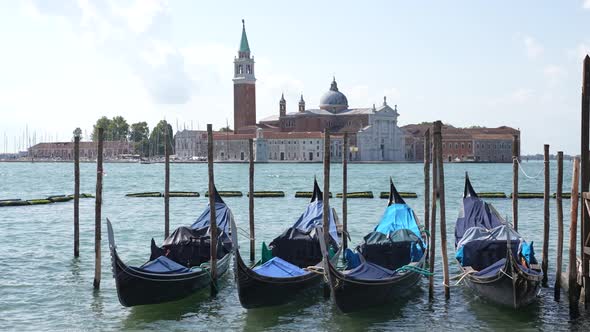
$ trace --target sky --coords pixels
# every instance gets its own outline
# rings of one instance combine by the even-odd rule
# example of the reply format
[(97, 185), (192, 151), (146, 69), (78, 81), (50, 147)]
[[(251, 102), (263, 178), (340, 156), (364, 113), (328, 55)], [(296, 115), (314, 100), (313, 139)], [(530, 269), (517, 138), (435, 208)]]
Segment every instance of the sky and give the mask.
[(288, 112), (296, 110), (299, 97), (302, 93), (309, 109), (317, 107), (321, 95), (328, 90), (333, 76), (352, 107), (368, 107), (381, 104), (385, 95), (389, 105), (398, 104), (399, 125), (437, 120), (456, 126), (509, 126), (521, 129), (522, 154), (542, 153), (543, 144), (551, 144), (551, 153), (579, 154), (581, 75), (582, 58), (590, 51), (590, 0), (536, 1), (435, 1), (262, 1), (60, 0), (0, 1), (0, 152), (11, 152), (25, 145), (26, 131), (38, 140), (69, 141), (75, 128), (79, 127), (89, 136), (98, 117), (122, 115), (129, 123), (147, 121), (150, 128), (164, 118), (176, 129), (205, 129), (208, 122), (218, 129), (228, 123), (233, 129), (233, 60), (237, 53), (244, 18), (250, 47), (256, 62), (257, 120), (277, 113), (281, 93), (285, 94)]

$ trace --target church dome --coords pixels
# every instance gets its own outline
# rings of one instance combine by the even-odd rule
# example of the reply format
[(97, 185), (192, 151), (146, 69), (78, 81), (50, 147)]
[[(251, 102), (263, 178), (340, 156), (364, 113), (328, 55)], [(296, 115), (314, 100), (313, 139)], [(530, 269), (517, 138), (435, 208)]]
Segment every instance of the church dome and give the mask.
[(333, 83), (332, 81), (331, 85), (330, 90), (323, 94), (320, 100), (319, 108), (325, 110), (332, 111), (338, 111), (348, 109), (348, 102), (346, 96), (342, 93), (338, 91), (337, 84), (334, 77)]

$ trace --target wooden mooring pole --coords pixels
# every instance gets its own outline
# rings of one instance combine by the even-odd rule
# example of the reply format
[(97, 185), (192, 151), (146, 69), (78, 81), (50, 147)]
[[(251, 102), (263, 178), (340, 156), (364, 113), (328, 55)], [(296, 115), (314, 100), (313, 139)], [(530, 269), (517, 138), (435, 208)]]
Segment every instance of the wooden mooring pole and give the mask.
[[(580, 192), (584, 193), (590, 191), (590, 161), (589, 157), (590, 123), (590, 56), (586, 55), (583, 64), (582, 98), (581, 113), (581, 117), (582, 121), (581, 126), (581, 179)], [(586, 253), (586, 248), (590, 247), (590, 217), (588, 211), (583, 203), (582, 207), (580, 255), (582, 262), (582, 283), (584, 291), (584, 305), (587, 309), (590, 302), (590, 253)]]
[(214, 159), (214, 155), (212, 125), (207, 123), (208, 146), (207, 150), (208, 154), (208, 188), (209, 196), (210, 218), (210, 233), (211, 237), (210, 252), (210, 257), (211, 295), (213, 296), (217, 294), (217, 233), (216, 212), (214, 175), (214, 167), (213, 163)]
[(437, 179), (438, 186), (440, 217), (440, 225), (441, 237), (440, 241), (443, 270), (443, 280), (445, 299), (450, 299), (449, 274), (447, 250), (446, 225), (445, 196), (443, 159), (442, 154), (442, 122), (437, 120), (434, 124), (435, 139), (437, 144), (436, 153), (438, 177)]
[(343, 250), (346, 250), (348, 247), (348, 240), (347, 217), (347, 173), (348, 149), (348, 133), (344, 133), (343, 141), (342, 162), (342, 174), (343, 178), (342, 181), (343, 185), (342, 194), (342, 241)]
[(430, 210), (431, 214), (430, 223), (429, 260), (429, 271), (431, 274), (429, 277), (429, 297), (431, 301), (434, 297), (434, 276), (435, 256), (436, 234), (436, 203), (437, 199), (438, 183), (437, 161), (438, 151), (437, 153), (438, 146), (436, 143), (436, 134), (433, 134), (432, 155), (432, 193), (431, 208)]
[(513, 139), (512, 147), (513, 165), (513, 185), (512, 200), (513, 226), (514, 230), (518, 231), (518, 164), (519, 160), (518, 151), (518, 136), (514, 134)]
[(79, 206), (80, 184), (80, 178), (79, 155), (80, 136), (75, 134), (74, 140), (74, 203), (74, 257), (79, 257)]
[(164, 132), (164, 142), (165, 164), (165, 179), (164, 202), (164, 217), (165, 221), (164, 230), (165, 235), (164, 238), (168, 238), (169, 234), (169, 202), (170, 180), (170, 171), (169, 158), (170, 154), (169, 147), (169, 141), (170, 139), (168, 133), (168, 127), (166, 124)]
[[(571, 221), (570, 227), (569, 248), (569, 256), (568, 260), (569, 270), (568, 289), (570, 312), (570, 316), (574, 318), (579, 316), (579, 310), (578, 306), (579, 298), (579, 288), (577, 282), (576, 242), (577, 232), (578, 210), (578, 201), (579, 199), (578, 184), (580, 173), (580, 160), (577, 156), (574, 160), (572, 177), (571, 200), (571, 211), (570, 215)], [(584, 206), (582, 206), (582, 210), (585, 210)]]
[[(326, 127), (324, 134), (324, 142), (323, 169), (324, 173), (323, 208), (323, 226), (322, 228), (327, 251), (329, 248), (330, 239), (329, 226), (329, 215), (330, 211), (329, 204), (329, 196), (330, 190), (329, 186), (330, 182), (330, 132)], [(327, 298), (330, 296), (330, 288), (328, 284), (324, 284), (324, 297)]]
[(429, 212), (430, 204), (430, 168), (431, 150), (430, 129), (427, 129), (424, 134), (424, 145), (423, 149), (424, 159), (424, 229), (429, 232), (430, 220), (430, 216)]
[(97, 175), (95, 201), (95, 273), (93, 282), (93, 286), (96, 291), (100, 288), (101, 274), (101, 216), (102, 194), (103, 163), (103, 151), (104, 129), (99, 127), (98, 130), (97, 162)]
[(325, 129), (324, 136), (324, 141), (323, 170), (324, 174), (323, 211), (323, 230), (326, 246), (330, 243), (329, 224), (329, 215), (330, 211), (329, 206), (329, 200), (330, 168), (330, 133), (328, 129)]
[(559, 302), (560, 298), (561, 286), (562, 265), (563, 261), (562, 257), (563, 253), (563, 206), (562, 202), (563, 180), (563, 152), (559, 151), (557, 155), (557, 177), (556, 200), (557, 220), (558, 232), (557, 249), (556, 270), (556, 274), (554, 288), (554, 300)]
[(250, 241), (250, 261), (255, 261), (255, 238), (254, 215), (254, 160), (253, 143), (253, 139), (251, 138), (248, 140), (249, 144), (249, 219)]
[(543, 273), (542, 284), (543, 288), (548, 286), (548, 264), (549, 256), (548, 258), (549, 238), (550, 225), (549, 214), (550, 214), (549, 207), (550, 184), (549, 179), (550, 172), (549, 167), (549, 145), (545, 143), (544, 148), (544, 221), (543, 236), (542, 259), (542, 267)]

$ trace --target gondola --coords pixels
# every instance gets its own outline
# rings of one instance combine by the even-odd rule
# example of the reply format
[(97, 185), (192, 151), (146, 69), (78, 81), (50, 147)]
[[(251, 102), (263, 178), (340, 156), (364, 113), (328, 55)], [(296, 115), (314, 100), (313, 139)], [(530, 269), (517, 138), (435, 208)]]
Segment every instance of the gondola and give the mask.
[[(345, 313), (357, 311), (395, 301), (408, 294), (421, 278), (424, 272), (423, 268), (425, 263), (427, 237), (421, 229), (417, 218), (413, 210), (407, 205), (390, 180), (390, 193), (388, 205), (379, 223), (372, 232), (366, 235), (362, 244), (357, 247), (355, 252), (349, 249), (345, 250), (346, 266), (345, 270), (339, 270), (332, 261), (325, 260), (324, 269), (327, 273), (333, 301), (339, 310)], [(322, 246), (323, 253), (327, 253)]]
[[(317, 284), (322, 280), (322, 275), (317, 273), (316, 268), (320, 268), (322, 257), (316, 227), (322, 225), (323, 215), (323, 195), (314, 179), (314, 189), (312, 198), (306, 209), (293, 226), (288, 228), (284, 233), (274, 239), (269, 245), (267, 253), (271, 253), (272, 258), (263, 252), (263, 258), (255, 264), (249, 266), (242, 259), (239, 248), (235, 250), (234, 261), (234, 268), (240, 304), (247, 309), (285, 304), (294, 300), (304, 289)], [(337, 260), (339, 242), (334, 211), (330, 211), (329, 219), (330, 223), (329, 232), (331, 237), (330, 250), (336, 253), (331, 257)], [(232, 230), (233, 243), (237, 243), (237, 231)], [(262, 251), (266, 251), (265, 244)]]
[(494, 303), (515, 308), (523, 307), (535, 301), (540, 291), (542, 271), (534, 255), (533, 243), (528, 244), (500, 215), (491, 204), (485, 202), (478, 197), (471, 184), (468, 175), (466, 174), (461, 213), (456, 223), (455, 236), (456, 258), (463, 272), (461, 278), (478, 296)]
[[(113, 275), (115, 279), (118, 297), (121, 304), (126, 307), (166, 302), (182, 299), (207, 286), (212, 283), (209, 264), (210, 258), (210, 205), (205, 210), (190, 227), (179, 227), (165, 239), (161, 248), (156, 245), (152, 238), (150, 260), (139, 267), (129, 266), (122, 261), (118, 254), (111, 223), (107, 218), (108, 235)], [(234, 247), (229, 236), (230, 224), (234, 223), (231, 211), (215, 190), (215, 207), (218, 230), (217, 261), (217, 279), (221, 277), (228, 269)]]

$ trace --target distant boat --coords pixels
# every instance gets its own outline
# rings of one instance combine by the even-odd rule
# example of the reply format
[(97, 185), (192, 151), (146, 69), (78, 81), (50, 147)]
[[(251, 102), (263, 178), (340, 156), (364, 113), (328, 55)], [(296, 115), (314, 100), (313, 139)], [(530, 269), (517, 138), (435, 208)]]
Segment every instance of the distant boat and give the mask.
[(146, 159), (140, 158), (139, 163), (142, 164), (151, 164), (151, 161), (148, 159)]
[[(321, 227), (323, 219), (323, 197), (318, 185), (314, 180), (314, 190), (312, 198), (303, 214), (299, 217), (298, 221), (270, 243), (270, 251), (263, 245), (263, 259), (250, 267), (243, 261), (238, 248), (235, 252), (235, 260), (234, 267), (240, 303), (245, 308), (257, 308), (284, 304), (292, 301), (305, 289), (318, 284), (323, 280), (322, 276), (308, 267), (321, 268), (322, 258), (317, 227)], [(338, 247), (340, 243), (333, 211), (330, 215), (330, 223), (331, 247), (335, 253), (332, 258), (336, 261), (339, 256)], [(233, 242), (237, 241), (237, 229), (232, 229)]]
[(345, 270), (339, 270), (333, 263), (326, 260), (324, 269), (328, 275), (329, 283), (333, 300), (340, 311), (347, 313), (398, 301), (404, 295), (409, 293), (422, 277), (425, 272), (424, 267), (427, 250), (426, 237), (419, 225), (416, 215), (399, 194), (391, 181), (390, 183), (390, 198), (387, 207), (381, 220), (374, 230), (366, 235), (362, 244), (358, 246), (355, 253), (349, 249), (345, 250), (346, 266)]
[(539, 294), (542, 277), (542, 271), (534, 255), (533, 243), (528, 244), (500, 215), (491, 204), (485, 202), (478, 197), (471, 184), (466, 174), (461, 214), (456, 223), (455, 235), (456, 258), (463, 272), (462, 277), (470, 288), (481, 297), (495, 303), (515, 308), (519, 308), (534, 302)]
[[(128, 266), (120, 258), (117, 252), (112, 225), (107, 218), (108, 236), (113, 274), (120, 303), (126, 307), (149, 304), (153, 304), (182, 299), (210, 285), (212, 281), (209, 264), (210, 258), (210, 206), (208, 206), (195, 222), (189, 227), (179, 227), (164, 240), (162, 248), (158, 247), (152, 238), (150, 261), (138, 267)], [(220, 279), (229, 268), (232, 253), (235, 245), (229, 237), (230, 224), (234, 224), (233, 215), (215, 189), (215, 207), (218, 230), (217, 271), (216, 279)]]

